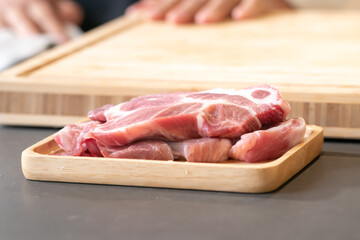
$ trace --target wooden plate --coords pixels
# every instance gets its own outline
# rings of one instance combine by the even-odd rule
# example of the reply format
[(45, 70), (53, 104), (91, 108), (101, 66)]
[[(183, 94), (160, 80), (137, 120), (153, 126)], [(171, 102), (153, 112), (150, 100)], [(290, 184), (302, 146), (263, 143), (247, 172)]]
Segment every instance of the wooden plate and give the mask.
[(121, 185), (155, 187), (189, 189), (221, 191), (259, 193), (272, 191), (278, 188), (313, 160), (321, 151), (323, 143), (323, 129), (317, 126), (309, 125), (306, 127), (312, 131), (303, 143), (296, 145), (281, 157), (273, 161), (264, 163), (247, 163), (236, 161), (228, 161), (224, 163), (193, 163), (178, 161), (162, 161), (80, 157), (56, 156), (51, 154), (60, 150), (52, 135), (23, 151), (22, 156), (22, 168), (24, 176), (30, 180), (84, 183)]

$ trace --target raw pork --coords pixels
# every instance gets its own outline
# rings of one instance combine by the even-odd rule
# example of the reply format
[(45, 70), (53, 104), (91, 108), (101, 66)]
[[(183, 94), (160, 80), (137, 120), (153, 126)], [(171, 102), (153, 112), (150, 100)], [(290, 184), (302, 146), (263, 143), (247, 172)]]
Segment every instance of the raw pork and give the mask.
[(221, 138), (223, 139), (215, 138), (201, 138), (199, 139), (194, 139), (186, 140), (179, 142), (173, 142), (169, 143), (172, 150), (175, 158), (181, 158), (185, 159), (189, 162), (222, 162), (228, 160), (228, 153), (232, 145), (230, 139)]
[(263, 126), (275, 124), (284, 120), (291, 110), (289, 105), (281, 96), (278, 90), (269, 85), (262, 85), (240, 90), (227, 90), (223, 89), (194, 93), (177, 93), (153, 95), (135, 98), (128, 102), (111, 107), (104, 107), (95, 111), (89, 116), (94, 120), (106, 123), (97, 126), (91, 133), (91, 137), (101, 144), (108, 146), (123, 146), (138, 140), (149, 139), (157, 139), (169, 141), (176, 141), (204, 137), (238, 138), (246, 133), (261, 129)]
[(300, 118), (296, 118), (298, 119), (293, 119), (283, 122), (277, 126), (270, 128), (266, 130), (261, 130), (246, 134), (242, 135), (240, 140), (230, 149), (229, 156), (232, 158), (248, 162), (256, 162), (276, 159), (292, 148), (294, 146), (302, 141), (303, 141), (306, 129), (306, 125), (304, 119)]
[(93, 120), (96, 121), (102, 122), (106, 122), (106, 115), (105, 117), (104, 112), (114, 106), (115, 105), (108, 104), (94, 110), (92, 110), (88, 113), (88, 117)]
[[(85, 141), (89, 138), (89, 134), (96, 126), (101, 123), (94, 121), (90, 122), (83, 123), (76, 125), (72, 124), (65, 127), (61, 130), (55, 135), (54, 139), (61, 148), (65, 151), (65, 155), (74, 156), (81, 156), (88, 150), (88, 146), (93, 152), (99, 153), (95, 150), (96, 146), (93, 145), (95, 140), (89, 139), (89, 141)], [(94, 156), (98, 156), (96, 153)]]
[(139, 159), (156, 160), (174, 160), (172, 152), (168, 144), (162, 141), (156, 140), (149, 140), (147, 141), (143, 141), (130, 144), (126, 146), (118, 147), (109, 147), (99, 144), (100, 150), (104, 157), (113, 158)]

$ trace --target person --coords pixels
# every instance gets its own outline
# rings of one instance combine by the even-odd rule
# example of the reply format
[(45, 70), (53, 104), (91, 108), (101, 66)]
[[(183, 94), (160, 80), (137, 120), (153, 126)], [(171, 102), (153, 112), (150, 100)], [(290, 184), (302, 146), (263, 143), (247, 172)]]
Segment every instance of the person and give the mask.
[[(292, 9), (291, 5), (285, 0), (143, 0), (139, 1), (131, 0), (79, 0), (75, 1), (69, 0), (0, 0), (0, 27), (6, 27), (12, 30), (19, 36), (24, 36), (42, 33), (49, 33), (60, 43), (67, 41), (69, 38), (64, 28), (65, 23), (70, 23), (79, 25), (83, 22), (84, 29), (87, 30), (123, 14), (127, 7), (126, 13), (130, 15), (139, 15), (149, 20), (164, 20), (176, 24), (184, 24), (188, 23), (205, 24), (217, 22), (221, 21), (230, 17), (235, 20), (242, 20), (259, 16), (274, 11), (281, 9)], [(111, 7), (105, 11), (106, 5)]]

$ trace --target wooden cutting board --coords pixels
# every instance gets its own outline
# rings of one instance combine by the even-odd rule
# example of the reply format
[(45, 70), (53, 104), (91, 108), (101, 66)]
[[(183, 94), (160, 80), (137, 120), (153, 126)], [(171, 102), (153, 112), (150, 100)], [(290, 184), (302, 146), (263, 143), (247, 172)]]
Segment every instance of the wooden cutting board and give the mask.
[(205, 26), (175, 26), (164, 23), (151, 23), (133, 19), (121, 18), (99, 28), (74, 41), (49, 51), (11, 69), (0, 75), (0, 122), (4, 124), (58, 126), (73, 122), (85, 116), (88, 110), (109, 103), (118, 103), (139, 95), (165, 92), (203, 90), (213, 88), (240, 88), (261, 83), (270, 83), (277, 87), (291, 104), (293, 110), (292, 117), (302, 116), (308, 123), (323, 126), (327, 137), (360, 138), (360, 11), (297, 11), (289, 13), (281, 13), (254, 20), (239, 22), (228, 22)]
[(51, 136), (45, 139), (23, 151), (22, 156), (22, 168), (24, 176), (29, 180), (51, 181), (104, 184), (174, 188), (205, 190), (239, 192), (256, 193), (268, 192), (275, 190), (281, 186), (320, 154), (323, 144), (323, 131), (321, 127), (315, 126), (307, 126), (308, 131), (312, 133), (303, 142), (295, 146), (281, 157), (273, 161), (262, 163), (246, 163), (238, 161), (229, 161), (221, 163), (198, 163), (179, 161), (164, 161), (104, 158), (60, 156), (51, 155), (61, 150)]

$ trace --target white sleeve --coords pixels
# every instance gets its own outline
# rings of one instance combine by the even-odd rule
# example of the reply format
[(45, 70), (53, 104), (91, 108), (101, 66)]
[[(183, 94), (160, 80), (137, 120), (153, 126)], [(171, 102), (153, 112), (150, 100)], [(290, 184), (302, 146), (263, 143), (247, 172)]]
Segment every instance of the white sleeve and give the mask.
[(346, 8), (351, 9), (356, 8), (360, 8), (360, 0), (286, 0), (290, 3), (295, 7), (298, 8)]

